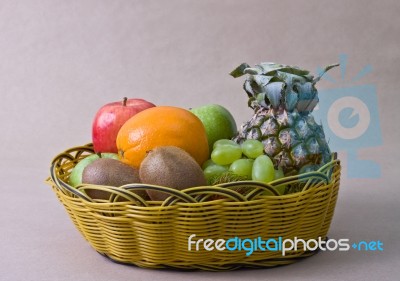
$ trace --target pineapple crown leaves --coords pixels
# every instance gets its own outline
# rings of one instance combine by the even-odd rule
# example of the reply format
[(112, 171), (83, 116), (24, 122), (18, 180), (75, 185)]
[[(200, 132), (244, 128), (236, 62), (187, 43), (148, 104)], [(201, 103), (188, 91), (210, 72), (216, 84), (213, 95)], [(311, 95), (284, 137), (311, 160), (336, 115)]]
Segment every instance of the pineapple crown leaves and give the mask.
[(318, 96), (318, 92), (315, 85), (327, 71), (339, 65), (339, 64), (328, 65), (319, 75), (315, 77), (307, 70), (301, 69), (298, 67), (266, 62), (258, 64), (251, 68), (247, 63), (242, 63), (229, 74), (235, 78), (248, 74), (248, 76), (244, 83), (243, 87), (249, 98), (249, 106), (253, 108), (259, 107), (272, 108), (275, 110), (282, 106), (289, 112), (296, 110), (302, 113), (307, 113), (312, 111), (319, 101)]

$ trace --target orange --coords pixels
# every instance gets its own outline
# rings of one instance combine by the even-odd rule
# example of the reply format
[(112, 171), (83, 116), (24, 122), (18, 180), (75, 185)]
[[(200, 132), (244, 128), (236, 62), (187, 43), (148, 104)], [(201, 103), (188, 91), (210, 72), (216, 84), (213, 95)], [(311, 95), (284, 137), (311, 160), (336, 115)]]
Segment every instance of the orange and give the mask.
[(147, 152), (159, 146), (176, 146), (188, 152), (196, 161), (201, 166), (209, 157), (209, 151), (207, 137), (204, 125), (199, 118), (189, 111), (185, 109), (171, 106), (159, 106), (143, 110), (126, 121), (118, 133), (117, 138), (117, 145), (118, 151), (121, 161), (134, 167), (139, 167)]

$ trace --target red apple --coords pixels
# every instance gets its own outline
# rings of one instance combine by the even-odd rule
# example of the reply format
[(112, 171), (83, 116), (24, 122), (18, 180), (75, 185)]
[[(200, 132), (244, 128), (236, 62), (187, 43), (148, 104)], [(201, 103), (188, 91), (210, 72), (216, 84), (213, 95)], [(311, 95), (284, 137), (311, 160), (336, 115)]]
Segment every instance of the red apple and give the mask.
[(95, 152), (102, 152), (117, 153), (116, 139), (118, 132), (124, 123), (130, 118), (141, 111), (155, 106), (154, 104), (142, 99), (130, 99), (124, 98), (123, 101), (110, 103), (105, 105), (98, 110), (94, 119), (92, 127), (92, 140)]

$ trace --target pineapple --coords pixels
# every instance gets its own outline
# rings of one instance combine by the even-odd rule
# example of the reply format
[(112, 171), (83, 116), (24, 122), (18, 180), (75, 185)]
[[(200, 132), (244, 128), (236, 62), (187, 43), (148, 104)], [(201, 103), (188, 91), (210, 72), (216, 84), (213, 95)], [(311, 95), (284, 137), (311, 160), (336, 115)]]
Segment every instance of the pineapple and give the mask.
[(315, 85), (324, 73), (339, 64), (327, 66), (319, 76), (315, 77), (309, 74), (309, 71), (297, 67), (271, 63), (262, 63), (251, 67), (244, 62), (229, 74), (236, 78), (248, 73), (248, 76), (244, 83), (244, 89), (249, 98), (248, 104), (255, 112), (254, 116), (242, 125), (240, 130), (233, 140), (240, 144), (247, 139), (255, 139), (261, 141), (264, 145), (264, 151), (272, 160), (276, 169), (281, 167), (286, 177), (316, 169), (331, 160), (331, 153), (322, 126), (315, 121), (312, 112), (319, 100)]

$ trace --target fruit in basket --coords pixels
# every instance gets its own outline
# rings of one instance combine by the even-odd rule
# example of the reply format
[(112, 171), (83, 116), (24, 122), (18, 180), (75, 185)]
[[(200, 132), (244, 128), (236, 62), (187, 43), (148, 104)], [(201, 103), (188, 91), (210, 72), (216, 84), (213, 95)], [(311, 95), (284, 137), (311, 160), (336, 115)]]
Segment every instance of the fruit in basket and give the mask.
[[(240, 181), (244, 181), (248, 180), (248, 177), (246, 176), (241, 176), (234, 173), (230, 171), (226, 171), (228, 172), (225, 172), (216, 177), (212, 178), (210, 185), (216, 185), (220, 184), (236, 182)], [(247, 190), (245, 187), (244, 189), (241, 187), (237, 188), (233, 187), (232, 190), (238, 191), (238, 192), (243, 194), (243, 191)], [(219, 196), (214, 196), (211, 198), (215, 199), (219, 198)]]
[(269, 183), (275, 179), (275, 172), (273, 163), (271, 159), (266, 155), (259, 155), (254, 161), (253, 167), (252, 170), (252, 180), (256, 181), (260, 181), (265, 183)]
[(147, 152), (161, 146), (174, 146), (179, 147), (191, 155), (200, 166), (209, 158), (209, 152), (207, 136), (204, 126), (200, 119), (188, 110), (182, 108), (169, 106), (158, 106), (143, 111), (128, 120), (121, 128), (117, 137), (117, 145), (120, 158), (123, 162), (138, 168), (145, 157)]
[[(275, 180), (279, 179), (284, 178), (284, 174), (282, 168), (279, 167), (279, 169), (275, 170)], [(279, 185), (281, 186), (276, 186), (275, 189), (278, 193), (282, 195), (285, 194), (285, 191), (287, 187), (287, 185)]]
[(100, 158), (102, 158), (119, 159), (118, 155), (114, 153), (101, 153), (96, 154), (92, 154), (81, 160), (76, 165), (71, 172), (69, 179), (69, 184), (74, 187), (75, 187), (82, 183), (82, 178), (83, 170), (91, 163)]
[[(138, 169), (136, 169), (115, 159), (105, 158), (100, 158), (87, 165), (83, 171), (82, 178), (82, 183), (89, 184), (111, 186), (117, 187), (128, 184), (140, 182)], [(86, 193), (93, 199), (109, 199), (111, 194), (109, 192), (100, 190), (92, 189), (86, 189)], [(147, 198), (147, 193), (144, 191), (134, 191), (136, 193), (144, 198)]]
[(205, 167), (203, 169), (204, 174), (208, 183), (208, 184), (212, 184), (214, 180), (214, 179), (218, 177), (224, 173), (228, 172), (229, 168), (229, 166), (224, 166), (213, 163), (213, 164), (208, 165)]
[(228, 165), (241, 158), (242, 154), (242, 150), (240, 146), (241, 145), (233, 144), (225, 144), (221, 145), (217, 145), (213, 150), (211, 154), (211, 158), (216, 164), (223, 165)]
[(100, 108), (96, 114), (92, 126), (92, 140), (95, 152), (108, 152), (117, 153), (116, 139), (118, 132), (124, 123), (130, 118), (139, 112), (155, 106), (154, 104), (142, 99), (130, 99), (124, 98), (123, 101), (109, 103)]
[[(206, 180), (201, 168), (194, 158), (184, 150), (178, 147), (172, 146), (161, 146), (153, 149), (148, 152), (147, 155), (140, 165), (139, 174), (141, 182), (153, 185), (165, 186), (179, 190), (191, 187), (206, 185)], [(155, 201), (163, 201), (171, 195), (169, 194), (154, 190), (146, 190), (150, 198)]]
[(284, 178), (284, 174), (282, 168), (280, 167), (277, 169), (275, 169), (275, 179), (277, 179)]
[(263, 144), (257, 140), (246, 140), (240, 145), (231, 140), (225, 139), (221, 139), (214, 143), (214, 148), (211, 154), (211, 159), (207, 160), (203, 165), (202, 168), (209, 184), (211, 185), (229, 180), (230, 176), (234, 176), (236, 181), (241, 180), (252, 180), (265, 182), (267, 183), (275, 179), (275, 173), (274, 166), (270, 158), (263, 153)]
[(216, 104), (211, 104), (191, 109), (191, 113), (192, 112), (201, 120), (205, 127), (207, 135), (209, 146), (209, 151), (213, 150), (213, 145), (217, 140), (222, 139), (229, 139), (233, 137), (237, 132), (237, 127), (234, 118), (230, 112), (224, 107), (220, 105)]
[(264, 150), (264, 146), (263, 145), (260, 141), (252, 139), (247, 139), (241, 144), (243, 154), (247, 157), (251, 159), (255, 159), (259, 156), (263, 154)]
[(248, 74), (244, 84), (244, 89), (249, 97), (249, 105), (255, 112), (254, 116), (242, 125), (240, 131), (233, 139), (240, 144), (249, 139), (255, 139), (263, 142), (265, 153), (271, 158), (275, 168), (281, 167), (285, 175), (296, 175), (304, 165), (320, 165), (330, 161), (331, 153), (322, 126), (315, 121), (312, 112), (319, 100), (315, 85), (324, 73), (337, 65), (330, 65), (317, 77), (310, 75), (308, 71), (297, 67), (271, 63), (262, 63), (253, 67), (246, 64), (241, 65), (231, 72), (232, 77), (237, 77)]
[(237, 143), (232, 140), (228, 139), (221, 139), (217, 141), (216, 141), (213, 146), (213, 150), (214, 149), (218, 146), (226, 145), (230, 145), (237, 146)]
[(254, 161), (253, 159), (238, 159), (231, 164), (228, 170), (237, 175), (242, 176), (249, 180), (252, 179), (252, 172)]

